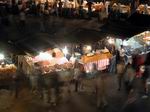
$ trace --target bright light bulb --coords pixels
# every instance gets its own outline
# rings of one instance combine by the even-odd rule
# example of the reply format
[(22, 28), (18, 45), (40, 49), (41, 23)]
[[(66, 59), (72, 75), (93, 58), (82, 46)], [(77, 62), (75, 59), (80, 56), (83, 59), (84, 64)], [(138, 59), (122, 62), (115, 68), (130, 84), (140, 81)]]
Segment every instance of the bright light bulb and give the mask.
[(114, 39), (110, 38), (108, 40), (109, 45), (110, 44), (114, 44)]
[(4, 55), (2, 54), (0, 54), (0, 60), (3, 60), (4, 59)]
[(91, 50), (93, 48), (90, 46), (91, 45), (87, 46), (87, 50)]
[(52, 59), (52, 56), (48, 53), (40, 52), (39, 56), (41, 60), (48, 60)]
[(66, 46), (64, 47), (66, 48), (62, 49), (62, 50), (65, 55), (66, 55), (68, 54), (68, 50)]

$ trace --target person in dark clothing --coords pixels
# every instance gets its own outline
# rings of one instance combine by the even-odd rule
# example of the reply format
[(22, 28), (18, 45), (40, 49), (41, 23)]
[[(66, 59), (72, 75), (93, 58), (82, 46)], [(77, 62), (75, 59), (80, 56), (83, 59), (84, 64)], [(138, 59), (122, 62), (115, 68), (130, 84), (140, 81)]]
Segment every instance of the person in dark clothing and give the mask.
[(15, 73), (17, 74), (14, 74), (12, 78), (13, 78), (13, 87), (14, 97), (17, 98), (18, 98), (19, 90), (19, 72)]
[(78, 62), (76, 60), (74, 70), (74, 75), (73, 79), (74, 77), (75, 88), (75, 92), (78, 92), (79, 86), (80, 80), (79, 82), (79, 77), (81, 74), (81, 73)]
[(46, 0), (45, 5), (45, 10), (48, 10), (49, 6), (48, 0)]
[(17, 4), (12, 4), (12, 14), (14, 15), (18, 15), (19, 13), (19, 9)]
[(91, 19), (92, 10), (92, 6), (93, 4), (90, 0), (87, 4), (88, 8), (88, 19)]
[(57, 72), (56, 71), (52, 71), (52, 72), (44, 76), (44, 80), (46, 92), (47, 99), (46, 97), (46, 102), (51, 104), (55, 106), (57, 104), (57, 100), (59, 95), (59, 76)]
[(120, 91), (122, 86), (122, 82), (124, 77), (125, 65), (123, 61), (122, 61), (118, 64), (117, 65), (117, 71), (118, 85), (118, 91)]
[(150, 56), (150, 52), (149, 54), (148, 52), (147, 57), (145, 61), (145, 69), (142, 77), (144, 86), (144, 90), (145, 94), (148, 94), (148, 81), (150, 74), (150, 60), (149, 62)]
[(128, 94), (129, 93), (133, 90), (133, 85), (135, 77), (135, 71), (132, 66), (132, 61), (131, 61), (127, 64), (126, 69), (126, 71), (124, 76), (125, 86)]
[(145, 64), (146, 65), (150, 65), (150, 52), (149, 52), (146, 57)]
[(61, 0), (59, 0), (59, 4), (58, 2), (59, 7), (58, 8), (59, 16), (62, 16), (62, 8), (63, 4)]
[(120, 60), (119, 50), (116, 50), (116, 62), (117, 64), (121, 61)]

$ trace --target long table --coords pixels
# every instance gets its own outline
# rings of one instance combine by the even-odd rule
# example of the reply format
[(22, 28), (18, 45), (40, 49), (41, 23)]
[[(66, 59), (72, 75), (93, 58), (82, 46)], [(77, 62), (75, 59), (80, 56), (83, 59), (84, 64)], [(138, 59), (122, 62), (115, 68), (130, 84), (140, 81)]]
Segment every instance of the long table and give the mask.
[(87, 55), (82, 56), (81, 61), (83, 62), (84, 70), (87, 72), (91, 72), (93, 67), (93, 63), (94, 65), (95, 63), (97, 70), (105, 70), (109, 64), (109, 59), (110, 59), (112, 55), (109, 53), (103, 53), (99, 54), (96, 54), (92, 56), (85, 56)]

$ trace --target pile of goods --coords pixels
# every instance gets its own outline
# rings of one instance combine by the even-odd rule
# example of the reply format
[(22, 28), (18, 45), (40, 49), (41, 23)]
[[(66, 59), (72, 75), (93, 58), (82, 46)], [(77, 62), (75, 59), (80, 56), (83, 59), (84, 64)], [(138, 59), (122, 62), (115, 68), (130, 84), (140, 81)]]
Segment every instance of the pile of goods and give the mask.
[(57, 64), (53, 66), (49, 66), (49, 65), (42, 66), (42, 70), (43, 74), (46, 74), (52, 72), (53, 72), (57, 71), (55, 72), (60, 71), (65, 71), (73, 68), (73, 64), (71, 63), (64, 63), (66, 64), (59, 65)]
[(13, 64), (7, 64), (5, 65), (0, 65), (0, 79), (5, 79), (14, 77), (12, 76), (15, 75), (17, 70), (16, 66)]

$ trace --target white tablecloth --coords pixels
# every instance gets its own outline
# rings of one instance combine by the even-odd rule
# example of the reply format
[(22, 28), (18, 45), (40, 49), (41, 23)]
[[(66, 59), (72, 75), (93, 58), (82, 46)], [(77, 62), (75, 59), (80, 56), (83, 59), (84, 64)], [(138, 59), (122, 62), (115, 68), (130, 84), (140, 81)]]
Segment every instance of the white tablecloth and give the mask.
[(109, 64), (109, 59), (101, 59), (103, 60), (99, 60), (97, 61), (84, 64), (84, 68), (86, 72), (91, 72), (93, 67), (93, 63), (94, 65), (95, 63), (97, 70), (105, 70)]

